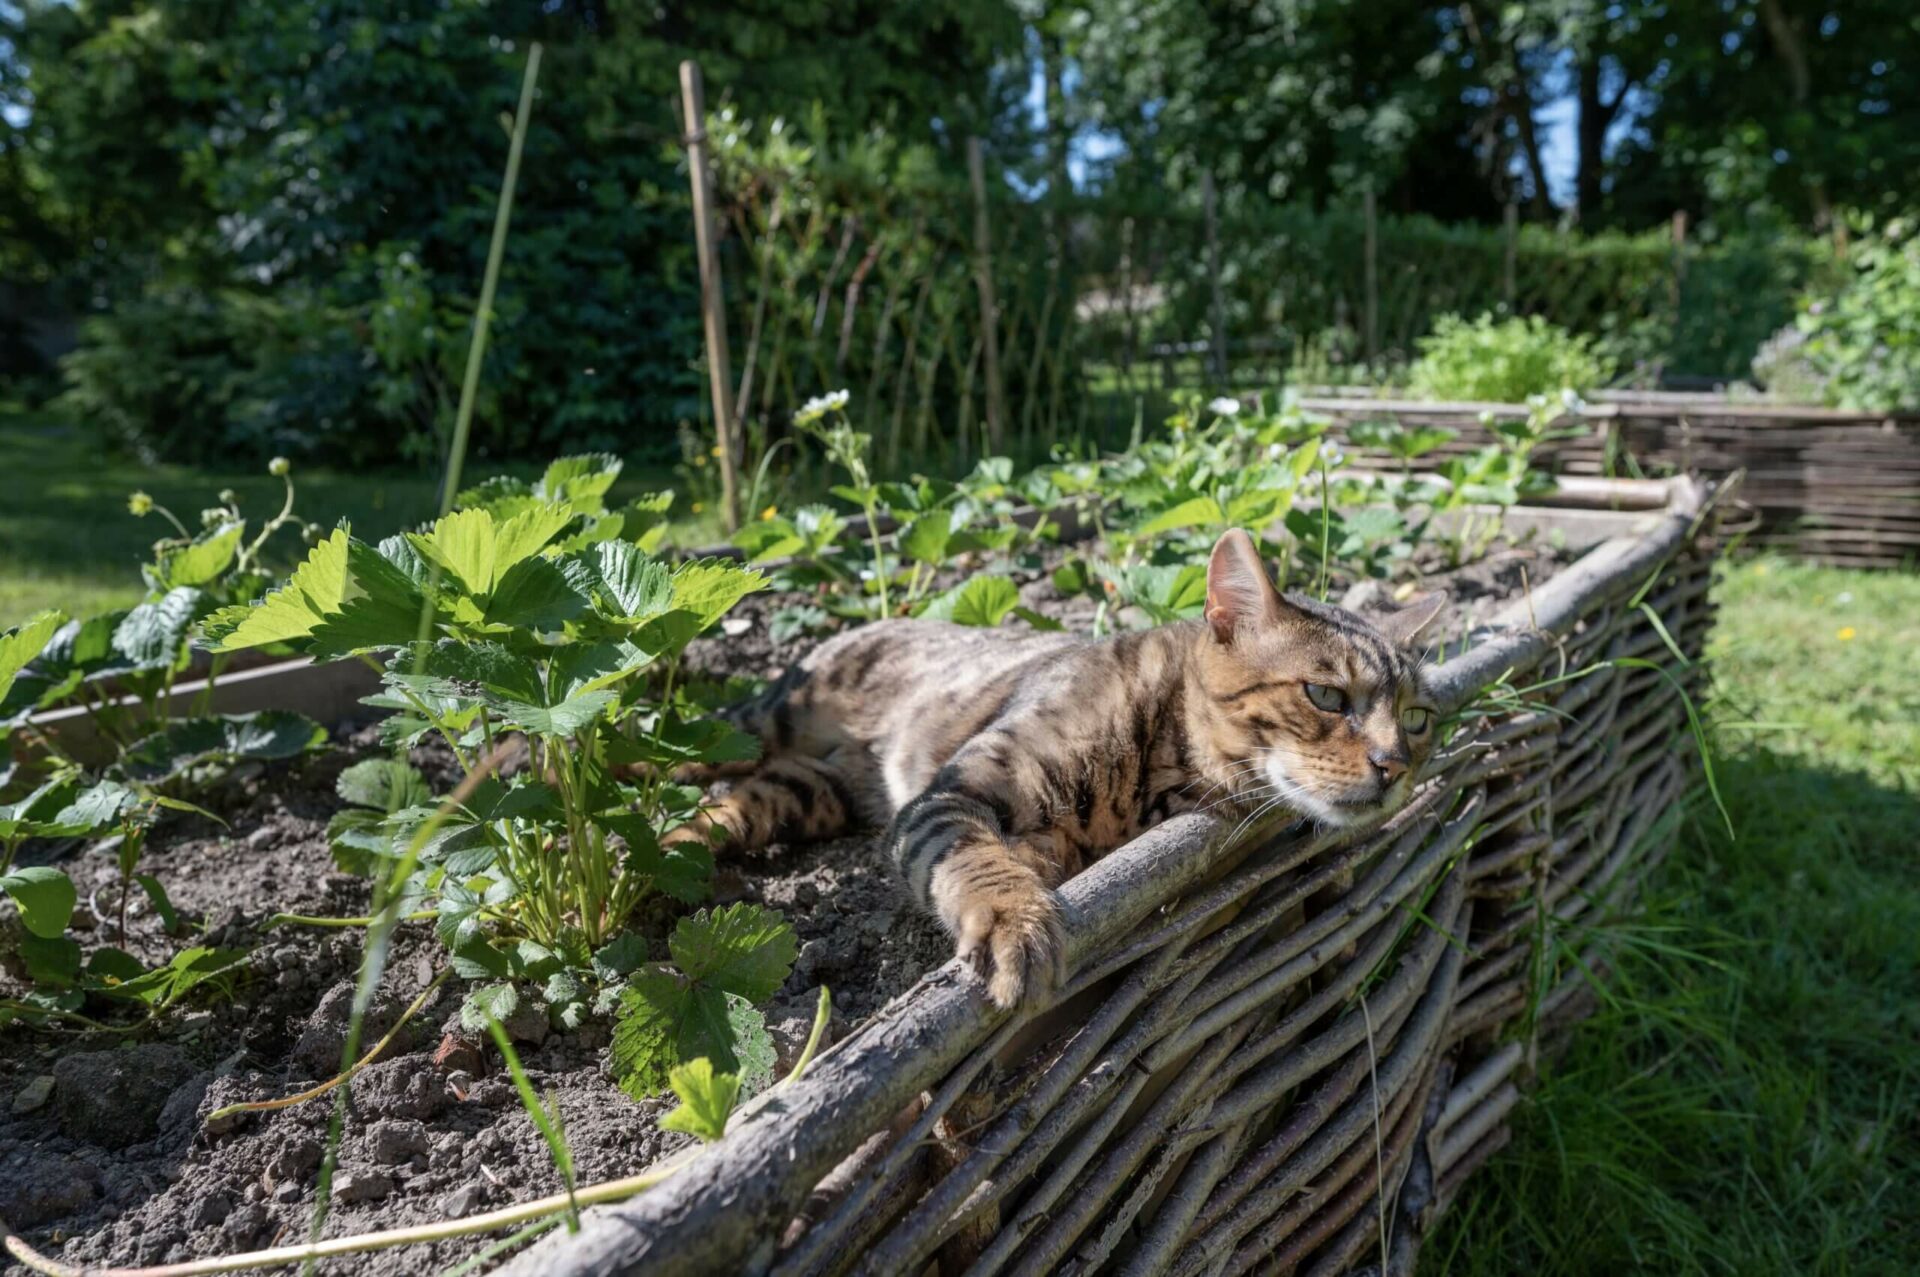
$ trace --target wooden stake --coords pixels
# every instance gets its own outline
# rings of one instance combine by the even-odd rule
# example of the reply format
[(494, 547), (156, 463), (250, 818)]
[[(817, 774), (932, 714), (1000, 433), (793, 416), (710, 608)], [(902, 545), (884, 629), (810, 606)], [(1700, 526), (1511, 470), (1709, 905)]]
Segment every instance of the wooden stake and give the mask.
[(1376, 195), (1370, 178), (1363, 189), (1365, 294), (1364, 299), (1364, 322), (1367, 359), (1370, 365), (1377, 362), (1379, 355), (1378, 301), (1379, 297), (1377, 250), (1378, 244)]
[(992, 269), (991, 240), (982, 148), (978, 138), (969, 138), (967, 147), (969, 171), (975, 207), (975, 274), (981, 309), (983, 351), (986, 382), (987, 447), (997, 456), (1005, 449), (1005, 410), (997, 329), (998, 313)]
[(1685, 253), (1688, 227), (1688, 215), (1685, 209), (1676, 209), (1671, 216), (1672, 260), (1672, 304), (1676, 312), (1679, 308), (1686, 269)]
[(1515, 309), (1517, 294), (1517, 259), (1518, 207), (1516, 202), (1509, 200), (1503, 209), (1504, 256), (1503, 294), (1509, 313)]
[(713, 202), (706, 142), (703, 80), (697, 63), (689, 59), (679, 65), (695, 227), (708, 368), (722, 483), (722, 524), (728, 533), (738, 530), (740, 515), (736, 473), (737, 427), (731, 381), (722, 274), (717, 252)]
[(1214, 176), (1210, 170), (1202, 174), (1203, 207), (1208, 258), (1208, 270), (1211, 294), (1211, 338), (1209, 352), (1213, 375), (1217, 386), (1224, 388), (1228, 381), (1229, 371), (1224, 296), (1222, 286), (1217, 211), (1217, 196)]

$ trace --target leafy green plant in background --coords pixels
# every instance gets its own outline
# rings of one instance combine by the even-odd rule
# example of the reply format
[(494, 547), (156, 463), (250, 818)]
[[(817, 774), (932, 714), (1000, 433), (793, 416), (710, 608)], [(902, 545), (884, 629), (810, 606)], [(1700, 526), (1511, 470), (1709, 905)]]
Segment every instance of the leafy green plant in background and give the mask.
[[(158, 516), (176, 531), (154, 542), (151, 560), (140, 569), (148, 593), (139, 605), (63, 623), (0, 688), (0, 730), (19, 727), (37, 712), (71, 702), (85, 709), (98, 731), (152, 780), (183, 770), (192, 757), (285, 757), (283, 730), (317, 732), (314, 725), (293, 715), (273, 715), (258, 733), (201, 719), (198, 728), (164, 721), (177, 680), (193, 668), (196, 627), (214, 611), (258, 598), (274, 578), (262, 565), (262, 553), (279, 530), (293, 527), (311, 536), (318, 532), (294, 513), (295, 487), (290, 462), (276, 457), (267, 468), (284, 486), (281, 508), (252, 529), (231, 490), (220, 492), (215, 504), (200, 511), (197, 531), (141, 491), (130, 494), (127, 511), (136, 517)], [(203, 690), (187, 712), (204, 715), (227, 659), (215, 653), (205, 665)], [(58, 743), (42, 737), (43, 746), (57, 754)]]
[[(622, 938), (643, 901), (657, 892), (692, 902), (704, 896), (711, 857), (695, 847), (662, 848), (658, 837), (697, 810), (699, 791), (671, 780), (676, 767), (753, 757), (757, 743), (698, 713), (677, 683), (680, 654), (742, 597), (766, 585), (759, 573), (711, 559), (670, 567), (641, 548), (656, 537), (664, 502), (647, 499), (611, 514), (602, 501), (618, 470), (610, 457), (557, 460), (535, 485), (492, 480), (464, 491), (460, 508), (424, 529), (369, 546), (341, 528), (321, 542), (281, 588), (257, 603), (224, 609), (205, 626), (220, 651), (283, 643), (321, 659), (355, 656), (382, 670), (385, 689), (370, 702), (396, 712), (385, 724), (389, 740), (410, 744), (431, 733), (445, 743), (466, 773), (451, 811), (425, 800), (418, 778), (397, 762), (343, 776), (344, 793), (358, 805), (330, 830), (340, 863), (365, 867), (437, 917), (437, 928), (462, 976), (486, 983), (469, 998), (470, 1019), (506, 1018), (522, 985), (536, 984), (557, 1021), (573, 1025), (586, 1015), (595, 972), (628, 951)], [(526, 768), (506, 779), (497, 774), (508, 752), (524, 749)]]
[(1584, 392), (1602, 386), (1612, 376), (1612, 368), (1590, 337), (1575, 335), (1538, 316), (1499, 318), (1489, 311), (1470, 321), (1456, 315), (1445, 315), (1436, 320), (1431, 334), (1418, 340), (1419, 356), (1409, 368), (1409, 386), (1416, 395), (1432, 399), (1521, 403), (1535, 395), (1557, 395), (1564, 389)]
[(1829, 295), (1811, 295), (1804, 303), (1796, 324), (1806, 337), (1802, 352), (1806, 363), (1821, 380), (1827, 401), (1835, 406), (1872, 411), (1894, 411), (1920, 409), (1920, 234), (1911, 218), (1897, 217), (1878, 225), (1869, 217), (1857, 217), (1842, 284)]

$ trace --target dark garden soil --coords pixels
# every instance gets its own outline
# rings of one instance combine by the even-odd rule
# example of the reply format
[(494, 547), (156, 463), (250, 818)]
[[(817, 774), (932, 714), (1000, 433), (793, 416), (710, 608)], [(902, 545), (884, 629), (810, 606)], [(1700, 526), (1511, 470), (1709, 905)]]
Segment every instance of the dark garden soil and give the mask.
[[(13, 1029), (0, 1036), (0, 1215), (34, 1246), (71, 1265), (152, 1265), (306, 1240), (312, 1222), (333, 1096), (208, 1130), (204, 1116), (223, 1104), (288, 1096), (338, 1072), (363, 934), (357, 928), (262, 927), (275, 912), (353, 917), (370, 907), (366, 882), (333, 870), (324, 833), (340, 769), (379, 750), (371, 725), (337, 724), (334, 748), (290, 764), (245, 767), (197, 800), (223, 815), (231, 829), (171, 812), (154, 834), (139, 870), (160, 877), (195, 936), (168, 937), (142, 893), (134, 892), (125, 947), (147, 962), (163, 961), (187, 942), (249, 949), (225, 991), (197, 995), (154, 1026), (124, 1036)], [(442, 1039), (458, 1026), (459, 990), (449, 983), (352, 1085), (323, 1235), (337, 1236), (458, 1217), (561, 1190), (558, 1174), (491, 1049)], [(856, 837), (723, 859), (714, 884), (717, 902), (748, 899), (779, 909), (800, 933), (800, 959), (767, 1015), (786, 1065), (805, 1038), (820, 985), (833, 990), (835, 1039), (900, 995), (951, 953), (939, 927), (908, 907), (876, 838)], [(536, 1088), (556, 1094), (582, 1184), (635, 1173), (687, 1140), (656, 1127), (669, 1102), (629, 1100), (606, 1076), (606, 1027), (549, 1032), (544, 1009), (528, 1004), (510, 1026)], [(689, 650), (690, 668), (714, 676), (772, 677), (819, 636), (772, 642), (772, 613), (804, 598), (761, 594), (742, 603), (719, 634)], [(1437, 584), (1451, 592), (1442, 630), (1455, 642), (1527, 581), (1535, 588), (1573, 555), (1539, 545), (1496, 548), (1486, 561)], [(26, 859), (59, 859), (81, 890), (78, 935), (85, 948), (118, 943), (118, 886), (112, 850), (32, 847)], [(402, 927), (363, 1042), (374, 1043), (436, 974), (443, 953), (427, 922)], [(331, 1271), (394, 1275), (439, 1272), (494, 1240), (485, 1237), (334, 1261)], [(1046, 576), (1057, 553), (1018, 572), (1025, 601), (1078, 631), (1091, 629), (1096, 603), (1058, 597)], [(423, 750), (415, 758), (439, 784), (447, 780), (447, 759)], [(0, 995), (20, 991), (13, 975), (0, 975)]]

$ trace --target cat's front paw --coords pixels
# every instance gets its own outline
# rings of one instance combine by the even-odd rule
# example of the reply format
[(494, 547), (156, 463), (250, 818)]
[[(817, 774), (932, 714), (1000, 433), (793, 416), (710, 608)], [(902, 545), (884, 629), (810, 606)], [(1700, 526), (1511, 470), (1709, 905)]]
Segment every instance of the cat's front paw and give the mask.
[(969, 960), (987, 981), (989, 998), (1000, 1008), (1009, 1009), (1046, 986), (1058, 982), (1064, 974), (1065, 932), (1058, 899), (1033, 869), (1017, 860), (1003, 844), (985, 842), (955, 849), (934, 871), (930, 887), (935, 911), (956, 941), (956, 956)]

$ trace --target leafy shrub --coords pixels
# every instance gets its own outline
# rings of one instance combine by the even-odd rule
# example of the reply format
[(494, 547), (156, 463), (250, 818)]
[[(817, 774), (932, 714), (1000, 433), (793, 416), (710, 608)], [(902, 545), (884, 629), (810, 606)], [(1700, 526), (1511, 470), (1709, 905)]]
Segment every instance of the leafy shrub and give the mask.
[(1808, 298), (1797, 324), (1807, 334), (1804, 357), (1813, 371), (1825, 379), (1825, 398), (1835, 406), (1872, 411), (1920, 408), (1920, 238), (1911, 219), (1895, 218), (1876, 232), (1870, 219), (1857, 223), (1862, 233), (1850, 251), (1848, 275), (1832, 295)]
[(1489, 312), (1470, 322), (1454, 314), (1437, 319), (1433, 334), (1418, 341), (1421, 354), (1409, 370), (1411, 387), (1415, 394), (1433, 399), (1522, 403), (1531, 395), (1556, 395), (1564, 389), (1585, 391), (1603, 383), (1612, 375), (1612, 364), (1596, 350), (1594, 339), (1569, 333), (1538, 316), (1499, 319)]

